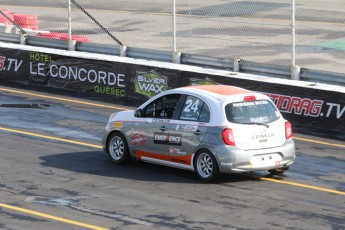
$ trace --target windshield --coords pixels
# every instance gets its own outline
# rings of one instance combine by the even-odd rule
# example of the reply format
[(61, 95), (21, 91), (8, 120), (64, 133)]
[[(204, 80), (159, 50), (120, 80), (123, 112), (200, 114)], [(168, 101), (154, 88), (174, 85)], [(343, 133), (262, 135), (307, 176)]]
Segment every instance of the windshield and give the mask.
[(264, 124), (272, 122), (280, 118), (280, 113), (271, 101), (267, 100), (257, 100), (255, 101), (244, 101), (240, 102), (230, 103), (225, 106), (225, 110), (227, 118), (229, 122), (241, 124), (260, 123), (264, 123)]

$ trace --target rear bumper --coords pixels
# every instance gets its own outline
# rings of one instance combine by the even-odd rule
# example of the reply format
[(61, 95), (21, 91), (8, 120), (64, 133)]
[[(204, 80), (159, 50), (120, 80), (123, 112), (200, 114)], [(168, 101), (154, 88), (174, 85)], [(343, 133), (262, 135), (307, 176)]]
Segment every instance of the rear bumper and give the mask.
[[(288, 139), (283, 146), (272, 148), (256, 150), (250, 150), (246, 151), (233, 147), (225, 146), (221, 146), (215, 149), (215, 156), (217, 160), (219, 167), (221, 173), (237, 173), (268, 170), (280, 168), (289, 166), (294, 163), (296, 157), (295, 152), (295, 147), (293, 139)], [(251, 159), (258, 156), (262, 157), (263, 161), (254, 165), (251, 163)], [(280, 156), (279, 160), (266, 160), (275, 154)]]

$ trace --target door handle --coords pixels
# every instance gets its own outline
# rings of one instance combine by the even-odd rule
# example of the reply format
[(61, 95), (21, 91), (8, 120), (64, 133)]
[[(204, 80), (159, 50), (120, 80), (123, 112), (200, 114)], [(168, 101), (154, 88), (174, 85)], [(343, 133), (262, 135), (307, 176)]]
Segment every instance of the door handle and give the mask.
[(161, 126), (160, 129), (162, 131), (167, 131), (167, 127), (163, 126)]
[(198, 136), (203, 134), (202, 133), (200, 130), (199, 130), (197, 130), (193, 133)]

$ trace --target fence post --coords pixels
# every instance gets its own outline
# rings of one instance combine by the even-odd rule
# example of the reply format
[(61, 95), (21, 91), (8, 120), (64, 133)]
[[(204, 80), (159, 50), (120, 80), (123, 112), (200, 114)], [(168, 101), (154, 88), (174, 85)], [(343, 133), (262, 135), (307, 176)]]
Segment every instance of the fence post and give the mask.
[(122, 46), (124, 45), (120, 46), (120, 51), (119, 56), (122, 57), (126, 57), (127, 55), (127, 46)]
[(176, 0), (172, 0), (173, 7), (172, 8), (173, 10), (172, 17), (173, 15), (172, 20), (173, 40), (173, 44), (172, 61), (173, 63), (177, 63), (180, 64), (181, 62), (181, 52), (177, 52), (176, 37)]
[(68, 0), (68, 50), (70, 50), (75, 51), (76, 49), (76, 41), (72, 40), (72, 21), (71, 4), (71, 0)]
[(20, 44), (22, 45), (26, 45), (27, 35), (26, 33), (20, 33)]
[(181, 59), (182, 58), (181, 54), (182, 56), (181, 52), (173, 52), (172, 61), (172, 62), (177, 64), (181, 64)]
[(173, 28), (172, 27), (173, 31), (173, 52), (176, 52), (176, 0), (172, 0), (173, 8), (173, 16), (172, 20)]
[(240, 72), (240, 59), (239, 58), (235, 58), (233, 61), (233, 71), (236, 72)]
[(296, 13), (295, 4), (295, 0), (291, 0), (291, 21), (291, 28), (292, 44), (291, 63), (291, 79), (294, 80), (300, 80), (300, 67), (298, 66), (296, 66), (295, 55), (296, 42), (295, 39), (295, 11)]

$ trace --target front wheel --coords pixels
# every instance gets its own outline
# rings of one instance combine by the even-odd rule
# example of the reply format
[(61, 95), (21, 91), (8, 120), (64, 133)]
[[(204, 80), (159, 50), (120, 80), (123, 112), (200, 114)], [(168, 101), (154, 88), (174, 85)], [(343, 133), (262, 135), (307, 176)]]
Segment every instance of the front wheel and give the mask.
[(123, 135), (119, 133), (113, 133), (110, 137), (108, 142), (107, 151), (108, 149), (108, 154), (111, 159), (114, 163), (121, 164), (127, 163), (130, 159), (128, 147), (127, 142)]
[(211, 182), (215, 180), (219, 175), (219, 170), (217, 162), (215, 158), (211, 152), (207, 150), (201, 150), (203, 151), (198, 152), (195, 158), (194, 164), (194, 168), (199, 179), (204, 182)]

